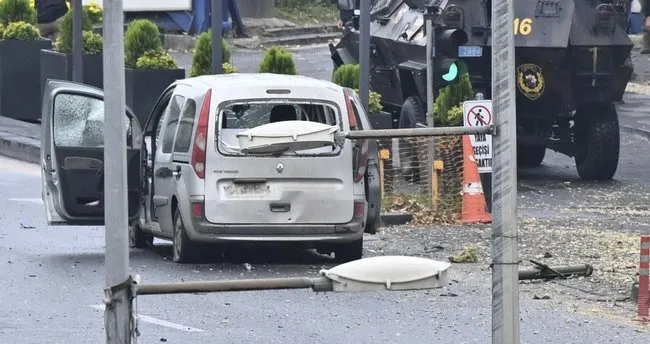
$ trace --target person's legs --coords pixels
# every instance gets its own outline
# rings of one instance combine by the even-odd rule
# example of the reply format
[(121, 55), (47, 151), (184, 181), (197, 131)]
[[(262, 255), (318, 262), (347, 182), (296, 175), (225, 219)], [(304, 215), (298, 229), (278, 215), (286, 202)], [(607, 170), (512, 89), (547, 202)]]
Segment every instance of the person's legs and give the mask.
[(42, 23), (38, 24), (38, 26), (40, 33), (42, 37), (50, 39), (53, 42), (55, 42), (58, 36), (58, 35), (60, 28), (60, 24), (63, 19), (63, 16), (55, 21), (50, 23)]
[(53, 32), (51, 34), (52, 39), (51, 37), (52, 42), (56, 42), (57, 39), (60, 31), (61, 22), (63, 21), (63, 17), (60, 17), (60, 18), (56, 20), (53, 24), (54, 24)]
[(643, 32), (642, 43), (642, 47), (641, 54), (646, 54), (650, 53), (650, 33), (644, 26)]
[(52, 35), (56, 30), (57, 29), (56, 22), (51, 22), (53, 23), (39, 23), (38, 26), (40, 33), (41, 36), (45, 38), (51, 39)]

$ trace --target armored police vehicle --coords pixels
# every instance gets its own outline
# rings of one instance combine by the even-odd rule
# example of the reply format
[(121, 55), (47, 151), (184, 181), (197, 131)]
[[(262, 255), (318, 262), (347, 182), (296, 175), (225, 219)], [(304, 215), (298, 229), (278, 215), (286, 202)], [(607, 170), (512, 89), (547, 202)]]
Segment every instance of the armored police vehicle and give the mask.
[[(518, 161), (520, 165), (534, 166), (542, 163), (547, 148), (574, 158), (580, 178), (590, 180), (609, 180), (615, 175), (619, 157), (619, 128), (615, 102), (621, 100), (632, 71), (629, 58), (633, 44), (625, 31), (629, 0), (516, 0), (513, 27), (515, 36), (516, 62), (515, 74), (517, 91)], [(370, 88), (381, 94), (384, 108), (394, 115), (395, 127), (408, 128), (426, 122), (426, 40), (424, 14), (437, 8), (435, 52), (436, 77), (434, 88), (438, 89), (449, 83), (446, 68), (455, 68), (460, 64), (466, 66), (474, 91), (483, 93), (486, 99), (491, 99), (491, 0), (374, 0), (371, 6)], [(358, 31), (350, 29), (336, 45), (330, 44), (334, 66), (358, 63)]]

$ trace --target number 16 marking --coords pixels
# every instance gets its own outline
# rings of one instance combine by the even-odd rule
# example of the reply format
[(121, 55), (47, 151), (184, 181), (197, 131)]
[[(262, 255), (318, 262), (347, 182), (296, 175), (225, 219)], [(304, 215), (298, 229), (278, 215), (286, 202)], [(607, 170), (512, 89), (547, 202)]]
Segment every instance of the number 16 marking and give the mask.
[(514, 20), (514, 34), (517, 35), (525, 35), (523, 36), (529, 35), (532, 31), (532, 19), (528, 18), (522, 18), (524, 19), (516, 18)]

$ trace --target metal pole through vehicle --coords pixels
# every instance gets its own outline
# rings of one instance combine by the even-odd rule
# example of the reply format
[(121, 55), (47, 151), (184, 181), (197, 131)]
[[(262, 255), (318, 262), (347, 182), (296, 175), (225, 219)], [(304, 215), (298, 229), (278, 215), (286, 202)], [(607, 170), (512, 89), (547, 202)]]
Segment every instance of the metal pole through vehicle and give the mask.
[(222, 0), (211, 0), (211, 13), (212, 55), (212, 70), (213, 74), (223, 74), (222, 65), (223, 64), (222, 57), (222, 20), (223, 22), (222, 15)]
[(514, 17), (514, 0), (493, 0), (491, 12), (491, 32), (492, 98), (496, 132), (493, 138), (493, 165), (492, 248), (492, 343), (497, 344), (507, 343), (512, 344), (520, 344), (518, 271), (517, 194), (517, 171), (515, 73), (515, 44), (513, 27)]
[(132, 344), (131, 329), (131, 288), (129, 272), (129, 263), (127, 179), (126, 136), (125, 76), (123, 31), (123, 0), (104, 0), (104, 17), (103, 30), (104, 42), (103, 53), (104, 93), (104, 146), (112, 149), (104, 149), (105, 221), (105, 301), (105, 325), (108, 344)]
[(82, 32), (83, 28), (82, 17), (82, 0), (73, 0), (72, 3), (73, 16), (72, 35), (72, 78), (74, 82), (83, 82), (83, 36)]
[(365, 110), (369, 112), (369, 88), (370, 42), (370, 0), (360, 0), (359, 45), (359, 66), (360, 70), (359, 83), (359, 93), (360, 99)]

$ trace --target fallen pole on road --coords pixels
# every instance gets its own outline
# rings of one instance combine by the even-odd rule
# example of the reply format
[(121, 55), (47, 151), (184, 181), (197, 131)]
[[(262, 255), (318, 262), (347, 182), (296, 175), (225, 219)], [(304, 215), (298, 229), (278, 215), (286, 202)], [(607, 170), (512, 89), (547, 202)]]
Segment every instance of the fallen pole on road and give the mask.
[(519, 270), (519, 280), (549, 279), (560, 278), (564, 279), (570, 276), (590, 276), (593, 272), (593, 267), (588, 264), (584, 264), (568, 266), (550, 266), (531, 260), (529, 261), (538, 267), (527, 269)]
[(149, 284), (136, 285), (136, 295), (143, 295), (169, 294), (188, 293), (222, 292), (235, 291), (269, 290), (286, 289), (311, 289), (315, 292), (325, 292), (333, 290), (332, 281), (325, 277), (310, 278), (306, 277), (296, 277), (294, 278), (249, 279), (243, 280), (228, 280), (206, 281), (171, 283)]

